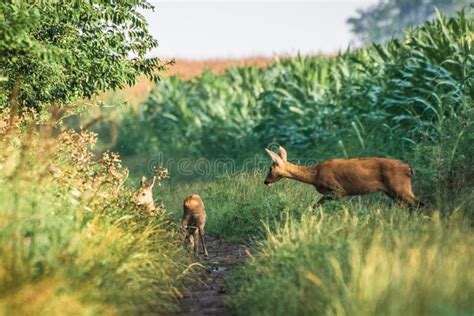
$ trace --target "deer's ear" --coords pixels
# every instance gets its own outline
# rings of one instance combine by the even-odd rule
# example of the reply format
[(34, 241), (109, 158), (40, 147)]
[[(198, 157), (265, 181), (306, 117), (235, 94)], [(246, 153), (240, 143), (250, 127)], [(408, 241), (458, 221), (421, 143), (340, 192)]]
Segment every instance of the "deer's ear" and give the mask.
[(282, 166), (284, 165), (284, 160), (283, 162), (282, 158), (272, 151), (268, 149), (265, 149), (266, 151), (270, 156), (273, 162), (275, 162), (277, 165)]
[(287, 153), (285, 149), (281, 146), (279, 146), (279, 150), (280, 156), (281, 157), (283, 161), (287, 161)]
[(142, 178), (140, 184), (142, 187), (146, 185), (147, 178), (145, 177), (147, 176), (142, 176)]
[(150, 185), (149, 184), (149, 188), (153, 188), (154, 185), (156, 180), (156, 176), (154, 176)]

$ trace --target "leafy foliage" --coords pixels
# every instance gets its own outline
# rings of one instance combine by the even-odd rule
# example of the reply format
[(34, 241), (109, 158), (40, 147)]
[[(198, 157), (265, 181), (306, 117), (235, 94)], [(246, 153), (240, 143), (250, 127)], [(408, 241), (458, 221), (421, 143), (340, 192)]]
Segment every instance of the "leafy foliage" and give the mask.
[(99, 91), (114, 89), (133, 84), (139, 75), (144, 74), (153, 79), (158, 79), (157, 71), (164, 69), (157, 58), (145, 58), (145, 54), (152, 48), (157, 47), (157, 41), (148, 33), (146, 20), (139, 10), (153, 8), (150, 4), (143, 0), (131, 0), (115, 2), (98, 0), (90, 1), (30, 1), (26, 0), (16, 1), (7, 0), (0, 3), (0, 75), (5, 78), (0, 84), (2, 95), (8, 95), (11, 99), (8, 105), (6, 98), (0, 99), (0, 109), (10, 106), (15, 102), (39, 109), (53, 102), (70, 102), (76, 98), (89, 97)]

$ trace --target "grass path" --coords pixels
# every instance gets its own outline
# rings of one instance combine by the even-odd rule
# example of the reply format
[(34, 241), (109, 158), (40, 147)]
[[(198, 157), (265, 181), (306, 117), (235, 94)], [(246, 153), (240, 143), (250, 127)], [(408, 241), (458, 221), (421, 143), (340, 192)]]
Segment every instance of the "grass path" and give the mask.
[(209, 258), (203, 262), (205, 269), (201, 277), (201, 281), (190, 288), (189, 292), (185, 293), (181, 299), (181, 310), (175, 315), (232, 315), (226, 306), (225, 301), (229, 294), (229, 291), (226, 279), (231, 271), (244, 263), (248, 255), (248, 251), (245, 246), (235, 243), (228, 242), (221, 238), (206, 236), (205, 239), (209, 254)]

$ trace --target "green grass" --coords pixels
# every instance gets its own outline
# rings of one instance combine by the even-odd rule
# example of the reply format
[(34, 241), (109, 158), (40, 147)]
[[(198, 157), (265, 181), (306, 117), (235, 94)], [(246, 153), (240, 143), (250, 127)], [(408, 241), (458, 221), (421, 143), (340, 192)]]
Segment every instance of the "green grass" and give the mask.
[(188, 183), (165, 184), (158, 192), (158, 197), (162, 198), (169, 211), (173, 211), (173, 217), (178, 221), (182, 213), (182, 201), (187, 195), (196, 193), (201, 195), (205, 204), (207, 215), (206, 232), (216, 236), (221, 236), (229, 240), (242, 241), (264, 237), (264, 229), (261, 222), (267, 220), (274, 221), (281, 221), (289, 211), (299, 213), (307, 207), (309, 207), (316, 196), (315, 191), (312, 187), (295, 182), (283, 181), (279, 187), (268, 187), (263, 184), (264, 176), (258, 173), (249, 173), (232, 176), (227, 176), (205, 182), (199, 181)]
[(274, 229), (267, 229), (265, 238), (257, 244), (257, 253), (234, 278), (233, 285), (236, 293), (232, 300), (234, 311), (240, 315), (471, 315), (474, 311), (474, 269), (472, 262), (474, 251), (474, 235), (469, 221), (459, 211), (441, 220), (438, 213), (431, 219), (418, 215), (411, 216), (404, 210), (376, 205), (345, 208), (341, 211), (331, 213), (321, 210), (316, 214), (305, 212), (301, 218), (289, 218)]
[(312, 186), (284, 179), (270, 187), (263, 185), (264, 174), (247, 173), (194, 183), (166, 183), (158, 192), (177, 221), (181, 217), (181, 201), (187, 194), (198, 193), (203, 197), (208, 215), (207, 233), (231, 240), (248, 243), (252, 248), (253, 257), (241, 269), (234, 273), (231, 282), (233, 294), (230, 304), (237, 315), (470, 315), (474, 310), (472, 299), (474, 292), (474, 267), (471, 260), (474, 255), (474, 234), (470, 212), (472, 193), (457, 196), (456, 207), (452, 199), (437, 207), (435, 202), (429, 205), (434, 214), (431, 218), (418, 213), (410, 215), (408, 209), (400, 208), (385, 196), (377, 194), (369, 196), (348, 198), (328, 203), (314, 212), (309, 207), (319, 195)]

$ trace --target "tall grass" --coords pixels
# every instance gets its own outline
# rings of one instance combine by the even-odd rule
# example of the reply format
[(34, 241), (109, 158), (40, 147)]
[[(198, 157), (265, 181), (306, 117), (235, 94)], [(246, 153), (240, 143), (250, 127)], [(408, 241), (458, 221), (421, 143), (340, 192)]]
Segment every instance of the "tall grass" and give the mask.
[(183, 287), (186, 275), (192, 276), (193, 261), (180, 246), (178, 232), (164, 215), (153, 217), (146, 215), (131, 202), (134, 192), (124, 186), (127, 174), (117, 155), (106, 153), (98, 160), (94, 160), (90, 148), (95, 143), (95, 135), (85, 132), (77, 133), (65, 130), (53, 137), (48, 127), (19, 127), (9, 131), (1, 131), (0, 160), (0, 315), (130, 314), (142, 314), (171, 311), (176, 307), (176, 296)]
[[(225, 176), (212, 180), (183, 183), (165, 183), (160, 195), (177, 221), (181, 215), (182, 199), (188, 194), (199, 193), (203, 198), (208, 216), (206, 230), (208, 234), (250, 244), (253, 255), (241, 270), (234, 272), (231, 282), (232, 293), (231, 306), (237, 315), (470, 315), (474, 310), (471, 298), (474, 294), (474, 267), (471, 261), (474, 254), (474, 233), (472, 229), (472, 193), (460, 195), (458, 200), (443, 200), (439, 208), (431, 208), (436, 213), (430, 218), (417, 213), (410, 215), (407, 209), (399, 207), (383, 196), (354, 197), (327, 203), (313, 212), (310, 206), (319, 196), (312, 186), (289, 180), (282, 180), (271, 187), (263, 185), (264, 173), (248, 173), (231, 176)], [(421, 179), (415, 175), (415, 185)]]
[(343, 212), (310, 214), (305, 212), (299, 221), (290, 217), (274, 229), (267, 229), (266, 238), (258, 243), (258, 255), (250, 259), (247, 265), (233, 280), (236, 292), (232, 300), (234, 311), (239, 315), (441, 315), (471, 315), (474, 311), (472, 297), (474, 293), (474, 268), (471, 260), (474, 254), (474, 235), (469, 222), (459, 212), (441, 220), (438, 213), (431, 220), (418, 215), (409, 216), (405, 210), (374, 206), (369, 209), (363, 207), (347, 209)]

